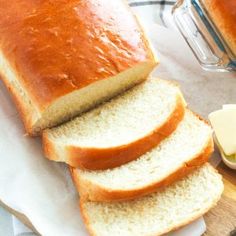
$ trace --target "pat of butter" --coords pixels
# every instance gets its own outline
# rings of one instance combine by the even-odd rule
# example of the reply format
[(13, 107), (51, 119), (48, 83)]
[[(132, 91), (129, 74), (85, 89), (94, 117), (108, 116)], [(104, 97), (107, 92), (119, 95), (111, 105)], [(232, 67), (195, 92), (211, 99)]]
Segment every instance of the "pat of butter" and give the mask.
[(223, 150), (226, 155), (232, 155), (236, 153), (236, 105), (232, 104), (227, 104), (229, 105), (224, 105), (222, 110), (220, 110), (213, 112), (209, 114), (209, 119), (212, 125), (215, 132), (215, 134), (219, 143)]

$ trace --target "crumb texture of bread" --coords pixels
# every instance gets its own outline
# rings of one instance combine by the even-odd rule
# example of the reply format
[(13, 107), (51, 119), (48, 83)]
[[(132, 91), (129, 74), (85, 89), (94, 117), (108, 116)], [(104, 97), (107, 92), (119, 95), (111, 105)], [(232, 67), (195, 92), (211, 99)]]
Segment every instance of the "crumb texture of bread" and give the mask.
[(171, 182), (178, 178), (183, 177), (185, 169), (202, 165), (207, 161), (213, 150), (212, 130), (208, 124), (201, 120), (194, 114), (190, 111), (186, 110), (185, 115), (175, 131), (168, 137), (162, 141), (159, 145), (135, 160), (119, 167), (106, 170), (96, 171), (82, 170), (78, 168), (73, 170), (73, 177), (82, 198), (87, 198), (91, 200), (98, 201), (121, 200), (127, 197), (132, 198), (149, 192), (150, 190), (148, 187), (153, 185), (153, 190), (155, 190), (155, 185), (161, 187), (167, 184), (169, 176), (175, 175)]
[(223, 191), (223, 183), (220, 175), (209, 164), (205, 164), (204, 166), (198, 169), (190, 175), (159, 192), (131, 201), (110, 203), (92, 202), (80, 201), (81, 210), (85, 224), (90, 234), (94, 236), (124, 236), (154, 236), (162, 235), (187, 224), (193, 221), (205, 213), (217, 203)]
[(235, 57), (236, 55), (236, 29), (235, 25), (236, 19), (236, 1), (234, 0), (228, 0), (224, 1), (220, 0), (202, 0), (206, 8), (208, 13), (212, 19), (214, 24), (215, 24), (219, 31), (222, 35), (226, 42), (229, 46), (234, 54)]
[(168, 81), (155, 78), (149, 78), (148, 80), (123, 94), (104, 104), (60, 126), (44, 131), (43, 136), (43, 140), (45, 152), (49, 159), (66, 162), (72, 166), (88, 169), (101, 169), (114, 167), (137, 158), (141, 155), (155, 146), (163, 139), (172, 133), (184, 116), (185, 106), (182, 95), (178, 87)]
[(143, 81), (158, 63), (139, 23), (123, 0), (112, 1), (108, 0), (92, 0), (84, 1), (74, 0), (44, 1), (12, 0), (8, 1), (0, 0), (0, 73), (4, 82), (11, 92), (21, 114), (28, 133), (36, 136), (42, 129), (60, 124), (110, 98)]

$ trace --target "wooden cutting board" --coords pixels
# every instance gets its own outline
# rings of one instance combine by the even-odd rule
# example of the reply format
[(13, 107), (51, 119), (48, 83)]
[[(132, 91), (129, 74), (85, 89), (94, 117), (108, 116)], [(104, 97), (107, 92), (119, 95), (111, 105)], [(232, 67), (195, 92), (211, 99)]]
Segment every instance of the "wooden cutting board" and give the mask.
[[(218, 203), (216, 207), (215, 207), (204, 216), (205, 221), (207, 226), (207, 230), (203, 236), (236, 236), (236, 231), (233, 233), (234, 230), (236, 230), (236, 171), (232, 170), (225, 166), (223, 162), (221, 162), (217, 169), (223, 176), (224, 183), (225, 187), (223, 195), (221, 199)], [(8, 207), (4, 203), (0, 202), (0, 205), (8, 211), (15, 216), (28, 227), (37, 234), (39, 235), (28, 218), (22, 214)]]
[(226, 166), (221, 162), (217, 168), (219, 172), (223, 175), (224, 185), (225, 187), (223, 195), (217, 206), (207, 213), (204, 217), (207, 226), (207, 230), (204, 236), (236, 236), (236, 231), (233, 233), (234, 230), (236, 230), (236, 170), (232, 170)]

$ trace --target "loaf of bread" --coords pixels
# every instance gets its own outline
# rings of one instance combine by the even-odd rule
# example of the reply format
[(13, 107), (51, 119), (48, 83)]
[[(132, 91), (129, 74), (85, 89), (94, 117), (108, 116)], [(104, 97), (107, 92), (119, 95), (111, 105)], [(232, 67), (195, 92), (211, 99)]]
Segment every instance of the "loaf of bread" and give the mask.
[(83, 217), (86, 226), (91, 236), (156, 236), (165, 234), (189, 223), (200, 217), (216, 204), (220, 197), (223, 191), (223, 183), (220, 175), (208, 164), (200, 168), (190, 175), (159, 192), (131, 201), (106, 203), (98, 202), (90, 202), (81, 200), (80, 204)]
[(28, 133), (35, 136), (47, 127), (51, 127), (68, 120), (80, 113), (144, 80), (157, 63), (152, 51), (141, 27), (135, 16), (131, 12), (125, 1), (121, 0), (89, 0), (83, 1), (77, 0), (34, 1), (24, 0), (0, 0), (0, 73), (4, 82), (9, 89), (19, 110)]
[(224, 0), (226, 1), (218, 0), (202, 0), (203, 3), (207, 11), (207, 12), (212, 19), (213, 22), (218, 29), (220, 33), (221, 33), (226, 42), (229, 46), (236, 57), (236, 1), (234, 0)]
[(162, 140), (173, 132), (183, 118), (185, 110), (185, 103), (178, 87), (168, 81), (155, 78), (151, 78), (113, 99), (86, 113), (85, 113), (71, 121), (54, 128), (43, 131), (43, 143), (45, 154), (49, 159), (56, 161), (65, 162), (71, 166), (80, 168), (93, 170), (113, 168), (119, 166), (135, 159), (157, 145)]
[(71, 169), (73, 178), (81, 198), (82, 199), (94, 201), (109, 201), (129, 199), (133, 199), (152, 192), (160, 188), (167, 186), (188, 174), (198, 167), (204, 164), (208, 159), (213, 150), (213, 146), (212, 131), (208, 124), (201, 120), (195, 115), (191, 111), (187, 110), (184, 118), (173, 133), (159, 144), (160, 145), (141, 156), (136, 160), (116, 168), (102, 171), (87, 171), (79, 169)]

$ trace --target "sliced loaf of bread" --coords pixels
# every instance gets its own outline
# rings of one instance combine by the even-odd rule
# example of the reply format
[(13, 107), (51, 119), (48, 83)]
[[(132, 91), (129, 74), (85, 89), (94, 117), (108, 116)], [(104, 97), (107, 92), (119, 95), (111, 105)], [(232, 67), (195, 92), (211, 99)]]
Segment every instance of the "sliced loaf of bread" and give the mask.
[(207, 123), (206, 123), (190, 111), (186, 109), (185, 116), (175, 131), (169, 137), (164, 140), (156, 147), (143, 155), (138, 159), (116, 168), (107, 170), (91, 171), (71, 168), (72, 176), (82, 199), (94, 201), (109, 201), (130, 199), (150, 193), (154, 191), (159, 187), (166, 186), (186, 175), (197, 167), (203, 165), (208, 159), (213, 150), (212, 130)]
[(168, 81), (155, 78), (150, 78), (145, 82), (95, 109), (60, 126), (43, 132), (43, 142), (45, 154), (49, 159), (68, 163), (70, 166), (93, 170), (113, 168), (134, 160), (155, 146), (162, 140), (173, 132), (184, 116), (185, 104), (181, 93), (178, 87)]
[(159, 192), (132, 201), (107, 203), (80, 201), (81, 210), (85, 224), (90, 234), (94, 236), (149, 236), (153, 235), (158, 236), (169, 232), (187, 224), (193, 221), (205, 213), (216, 204), (220, 197), (223, 190), (223, 185), (221, 177), (209, 164), (205, 164), (205, 165), (183, 179)]
[(54, 1), (48, 0), (43, 1), (35, 0), (21, 0), (13, 1), (0, 0), (0, 72), (1, 78), (13, 97), (25, 125), (26, 131), (31, 135), (38, 135), (46, 128), (50, 128), (69, 120), (74, 117), (119, 94), (145, 80), (150, 73), (158, 63), (151, 46), (140, 23), (130, 9), (126, 1), (122, 0), (88, 0), (84, 1), (78, 0), (58, 0)]

